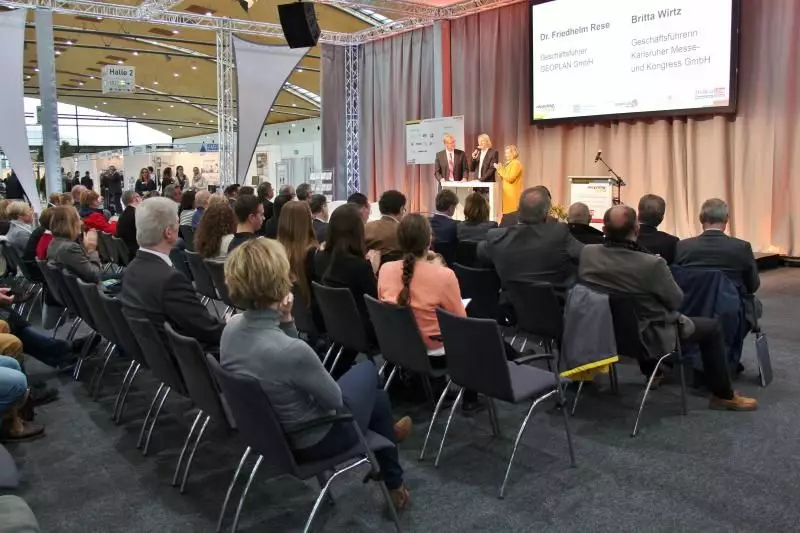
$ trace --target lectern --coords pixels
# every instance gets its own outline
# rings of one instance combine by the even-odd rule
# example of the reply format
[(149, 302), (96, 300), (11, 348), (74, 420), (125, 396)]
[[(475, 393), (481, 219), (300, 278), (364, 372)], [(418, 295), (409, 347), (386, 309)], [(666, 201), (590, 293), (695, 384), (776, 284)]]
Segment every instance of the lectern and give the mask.
[(459, 199), (459, 203), (453, 218), (457, 220), (464, 220), (464, 205), (467, 196), (473, 192), (473, 189), (485, 194), (488, 199), (490, 215), (490, 221), (499, 221), (502, 215), (501, 195), (500, 190), (501, 182), (463, 181), (443, 181), (440, 182), (442, 190), (449, 189), (455, 192)]

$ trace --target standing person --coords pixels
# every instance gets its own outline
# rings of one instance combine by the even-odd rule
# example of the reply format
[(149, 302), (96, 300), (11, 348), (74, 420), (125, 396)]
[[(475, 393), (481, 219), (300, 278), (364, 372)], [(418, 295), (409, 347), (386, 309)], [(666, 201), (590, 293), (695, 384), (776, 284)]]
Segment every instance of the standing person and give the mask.
[(107, 197), (109, 206), (113, 209), (114, 214), (120, 215), (122, 207), (120, 202), (124, 183), (124, 177), (114, 166), (110, 166), (109, 171), (110, 173), (108, 183), (108, 195)]
[(193, 187), (198, 190), (207, 190), (207, 184), (205, 178), (198, 167), (193, 167), (192, 186)]
[(150, 171), (146, 168), (142, 168), (140, 171), (139, 179), (135, 182), (134, 189), (136, 193), (142, 196), (147, 192), (156, 190), (157, 186), (151, 175)]
[(265, 230), (267, 221), (272, 218), (274, 212), (274, 208), (272, 200), (274, 196), (274, 190), (271, 183), (265, 181), (258, 185), (256, 193), (260, 202), (264, 205), (264, 215), (265, 223), (261, 232), (263, 234)]
[(181, 164), (176, 167), (176, 174), (175, 178), (181, 190), (186, 190), (187, 183), (188, 179), (184, 172), (184, 168)]
[(443, 138), (443, 143), (446, 148), (436, 154), (435, 167), (435, 177), (439, 182), (444, 181), (460, 181), (468, 176), (468, 168), (467, 155), (461, 150), (455, 148), (456, 140), (452, 135), (446, 134)]
[(63, 173), (63, 168), (62, 170), (62, 178), (63, 188), (65, 192), (70, 192), (73, 186), (71, 175), (71, 173)]
[(78, 171), (74, 171), (72, 175), (72, 187), (74, 187), (81, 184), (80, 182), (79, 173)]
[(167, 186), (174, 184), (175, 181), (173, 177), (173, 172), (171, 167), (167, 167), (162, 171), (161, 184), (161, 192), (164, 197), (164, 191)]
[(516, 145), (510, 145), (505, 148), (504, 154), (505, 160), (504, 166), (497, 163), (493, 164), (497, 174), (502, 179), (502, 214), (513, 213), (516, 210), (522, 189), (523, 173), (523, 168), (519, 158), (519, 154)]
[(142, 201), (141, 196), (136, 192), (132, 190), (126, 190), (122, 196), (122, 201), (125, 207), (120, 217), (117, 222), (117, 235), (125, 244), (129, 252), (129, 259), (133, 260), (138, 249), (138, 245), (136, 237), (136, 227), (135, 212), (136, 208)]
[(327, 234), (328, 220), (329, 215), (328, 210), (327, 198), (321, 194), (314, 194), (310, 200), (309, 205), (313, 219), (312, 221), (315, 234), (318, 242), (322, 243), (326, 241)]
[(6, 181), (6, 199), (13, 200), (24, 200), (26, 196), (23, 188), (15, 172), (12, 170), (9, 176)]
[(476, 180), (484, 182), (494, 182), (496, 171), (494, 165), (499, 162), (499, 155), (497, 150), (493, 149), (490, 137), (486, 134), (482, 134), (478, 136), (476, 149), (472, 153), (470, 169), (474, 174)]
[(90, 175), (89, 171), (86, 171), (84, 175), (81, 179), (80, 184), (90, 190), (93, 190), (93, 181)]

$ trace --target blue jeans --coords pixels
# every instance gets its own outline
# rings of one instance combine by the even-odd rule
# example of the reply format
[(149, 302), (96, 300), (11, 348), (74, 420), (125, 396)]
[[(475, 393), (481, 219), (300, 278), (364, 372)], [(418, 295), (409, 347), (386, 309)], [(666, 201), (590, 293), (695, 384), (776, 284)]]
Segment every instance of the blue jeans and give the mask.
[[(28, 389), (28, 385), (26, 377), (17, 361), (11, 357), (0, 355), (0, 415), (2, 415), (15, 405)], [(0, 416), (0, 424), (2, 419)]]
[[(370, 430), (381, 435), (391, 441), (395, 442), (393, 414), (387, 393), (380, 388), (377, 370), (373, 362), (366, 361), (353, 367), (338, 380), (345, 406), (352, 414), (363, 432)], [(321, 441), (311, 447), (295, 451), (296, 458), (307, 461), (322, 460), (347, 451), (358, 443), (357, 434), (350, 424), (335, 424)], [(400, 465), (397, 447), (375, 452), (385, 485), (391, 490), (401, 487), (403, 471)]]
[(29, 354), (48, 366), (54, 367), (58, 366), (61, 362), (72, 357), (72, 351), (71, 344), (63, 340), (57, 339), (53, 339), (30, 326), (26, 327), (12, 327), (12, 332), (19, 338), (23, 345), (25, 353)]

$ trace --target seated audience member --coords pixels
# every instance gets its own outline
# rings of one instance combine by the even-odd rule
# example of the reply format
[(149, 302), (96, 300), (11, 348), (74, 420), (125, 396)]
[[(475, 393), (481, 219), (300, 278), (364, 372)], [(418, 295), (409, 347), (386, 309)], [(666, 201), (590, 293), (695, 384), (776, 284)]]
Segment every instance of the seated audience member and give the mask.
[(65, 206), (75, 206), (74, 197), (69, 193), (63, 193), (59, 195), (59, 201), (56, 205)]
[(86, 191), (82, 192), (80, 214), (84, 227), (88, 230), (92, 229), (97, 231), (101, 231), (112, 235), (116, 235), (117, 222), (108, 222), (103, 211), (100, 196), (94, 191)]
[[(499, 226), (501, 228), (511, 227), (516, 226), (519, 222), (519, 211), (514, 211), (509, 213), (503, 214)], [(535, 190), (544, 194), (549, 198), (552, 206), (552, 197), (548, 188), (542, 185), (537, 185), (528, 190)], [(558, 222), (557, 219), (548, 213), (547, 222)]]
[(177, 183), (173, 183), (166, 186), (163, 191), (163, 196), (170, 199), (178, 205), (180, 210), (180, 205), (182, 197), (182, 191), (180, 187)]
[(213, 317), (200, 301), (192, 284), (182, 273), (174, 268), (169, 255), (178, 239), (179, 220), (174, 202), (165, 198), (152, 198), (143, 202), (136, 210), (137, 239), (139, 246), (136, 256), (123, 273), (122, 289), (118, 297), (127, 312), (136, 317), (149, 319), (159, 330), (166, 321), (180, 333), (194, 338), (208, 346), (218, 346), (224, 323)]
[(264, 206), (264, 216), (265, 222), (260, 233), (263, 235), (266, 223), (273, 215), (273, 204), (272, 200), (274, 196), (274, 190), (271, 183), (266, 181), (259, 184), (256, 190), (256, 195)]
[[(48, 231), (53, 212), (51, 208), (46, 208), (41, 213), (39, 220), (39, 225), (32, 233), (27, 243), (22, 256), (24, 262), (32, 263), (38, 258), (44, 260), (46, 257), (46, 249), (52, 239), (52, 232)], [(37, 251), (41, 248), (43, 255), (40, 257), (37, 256)]]
[(367, 250), (377, 250), (382, 255), (399, 253), (399, 245), (397, 239), (397, 227), (405, 212), (406, 198), (401, 192), (394, 190), (388, 190), (381, 195), (379, 202), (380, 219), (369, 222), (365, 225), (365, 237)]
[(135, 190), (125, 190), (122, 195), (122, 202), (124, 209), (117, 222), (117, 237), (121, 239), (125, 244), (129, 252), (129, 260), (132, 260), (138, 248), (138, 244), (136, 240), (136, 229), (135, 214), (137, 206), (143, 201), (141, 197)]
[(329, 218), (327, 199), (323, 194), (314, 194), (311, 198), (309, 205), (313, 219), (313, 227), (317, 242), (321, 243), (325, 242), (326, 238), (328, 223), (328, 216)]
[(296, 197), (298, 201), (309, 202), (311, 198), (312, 194), (312, 190), (311, 185), (306, 183), (301, 183), (296, 189)]
[(47, 248), (47, 262), (57, 265), (73, 274), (80, 279), (88, 283), (100, 281), (102, 268), (101, 261), (97, 251), (98, 241), (97, 231), (91, 229), (86, 232), (82, 239), (80, 244), (77, 239), (81, 236), (81, 222), (75, 209), (70, 207), (56, 207), (49, 224), (54, 238)]
[(549, 197), (542, 189), (533, 188), (524, 191), (519, 203), (519, 223), (513, 227), (492, 229), (488, 232), (486, 240), (478, 244), (477, 252), (478, 259), (488, 265), (493, 265), (504, 285), (510, 282), (536, 282), (551, 283), (557, 288), (567, 288), (573, 284), (577, 264), (583, 245), (572, 236), (567, 225), (547, 222), (551, 206)]
[(200, 222), (200, 220), (208, 206), (211, 194), (207, 189), (203, 189), (196, 192), (195, 199), (195, 209), (192, 215), (191, 224), (192, 229), (196, 230)]
[(52, 192), (54, 193), (51, 193), (48, 199), (48, 205), (49, 207), (53, 207), (57, 206), (61, 204), (61, 193), (56, 192)]
[(76, 208), (81, 208), (82, 197), (83, 193), (87, 191), (88, 189), (81, 185), (79, 185), (72, 188), (69, 192), (72, 197), (72, 205), (76, 206)]
[(248, 186), (247, 185), (240, 187), (240, 188), (238, 192), (238, 196), (247, 195), (255, 195), (255, 190), (252, 186)]
[(357, 205), (360, 211), (363, 223), (366, 224), (368, 223), (371, 215), (371, 206), (367, 198), (364, 194), (356, 192), (350, 195), (347, 200), (347, 203)]
[(638, 206), (638, 218), (640, 229), (638, 240), (638, 244), (645, 249), (664, 258), (669, 266), (674, 262), (676, 248), (679, 240), (676, 236), (657, 230), (658, 226), (662, 223), (665, 214), (666, 204), (662, 197), (648, 193), (640, 199)]
[(190, 226), (195, 212), (195, 208), (196, 190), (187, 190), (182, 193), (179, 210), (179, 221), (181, 226)]
[(264, 236), (268, 238), (276, 239), (280, 215), (282, 208), (288, 203), (292, 201), (292, 197), (287, 194), (280, 194), (275, 200), (273, 206), (273, 215), (271, 219), (267, 221), (264, 227)]
[(311, 308), (319, 331), (325, 330), (321, 316), (313, 303), (311, 287), (311, 280), (313, 276), (315, 256), (319, 248), (319, 243), (316, 238), (309, 212), (309, 204), (305, 202), (290, 202), (283, 207), (279, 224), (277, 240), (284, 246), (290, 266), (291, 277), (298, 297), (302, 298), (306, 306)]
[(44, 427), (24, 420), (20, 412), (22, 407), (28, 400), (28, 381), (19, 364), (15, 359), (4, 355), (0, 355), (0, 416), (2, 420), (0, 424), (0, 442), (8, 443), (29, 441), (44, 436)]
[(224, 189), (224, 195), (230, 205), (233, 206), (233, 204), (237, 199), (240, 186), (239, 184), (231, 184)]
[(284, 184), (279, 190), (279, 196), (281, 195), (288, 196), (290, 200), (292, 200), (296, 199), (295, 194), (295, 190), (293, 186), (288, 184)]
[(11, 244), (21, 257), (24, 254), (25, 248), (33, 232), (33, 210), (27, 202), (19, 200), (10, 202), (6, 210), (6, 214), (9, 220), (9, 228), (6, 234), (7, 242)]
[(490, 216), (488, 200), (480, 193), (474, 191), (465, 199), (464, 214), (465, 220), (458, 225), (457, 232), (457, 241), (463, 241), (478, 242), (484, 240), (489, 230), (497, 227), (497, 223), (489, 220)]
[(722, 270), (745, 294), (754, 294), (760, 286), (760, 278), (752, 249), (749, 242), (725, 235), (729, 214), (727, 203), (719, 199), (710, 199), (703, 203), (699, 219), (703, 227), (703, 233), (698, 236), (680, 241), (676, 246), (675, 265), (691, 268)]
[(591, 213), (587, 205), (578, 201), (569, 207), (567, 220), (570, 232), (576, 239), (584, 244), (602, 244), (604, 240), (603, 232), (590, 225), (592, 217)]
[(229, 254), (238, 246), (247, 240), (258, 237), (257, 232), (262, 227), (263, 219), (263, 205), (254, 194), (246, 195), (240, 194), (237, 199), (234, 205), (234, 213), (237, 220), (237, 227), (234, 236), (229, 245), (228, 250)]
[[(245, 312), (232, 318), (225, 327), (220, 346), (220, 364), (228, 371), (250, 376), (258, 380), (271, 403), (280, 422), (288, 432), (302, 424), (343, 411), (350, 411), (363, 431), (373, 430), (396, 444), (410, 435), (412, 423), (408, 416), (395, 423), (388, 396), (380, 387), (377, 370), (373, 362), (367, 361), (352, 368), (336, 382), (323, 366), (318, 356), (308, 344), (298, 338), (291, 314), (292, 298), (289, 262), (281, 245), (268, 239), (255, 239), (244, 243), (229, 258), (225, 268), (226, 281), (231, 297)], [(295, 457), (304, 461), (324, 460), (349, 450), (358, 443), (358, 436), (349, 424), (332, 424), (288, 436)], [(375, 452), (383, 480), (397, 509), (403, 509), (409, 500), (409, 493), (403, 484), (403, 472), (396, 447)]]
[[(377, 286), (376, 273), (380, 265), (380, 255), (375, 251), (367, 252), (364, 237), (364, 227), (358, 207), (351, 204), (345, 204), (336, 209), (331, 216), (328, 231), (328, 237), (324, 249), (314, 256), (313, 280), (323, 285), (348, 288), (351, 292), (365, 327), (367, 337), (372, 345), (377, 345), (375, 334), (364, 300), (364, 294), (377, 298)], [(344, 352), (336, 369), (348, 368), (357, 354)]]
[(204, 259), (219, 259), (223, 260), (227, 257), (229, 245), (233, 239), (236, 228), (236, 220), (232, 210), (225, 200), (212, 203), (205, 211), (196, 230), (194, 241), (195, 251)]
[(430, 219), (430, 225), (433, 236), (433, 243), (434, 249), (438, 243), (448, 245), (456, 245), (458, 241), (458, 222), (452, 218), (459, 200), (455, 192), (450, 189), (444, 189), (437, 194), (435, 200), (435, 206), (436, 212)]
[[(736, 394), (732, 387), (721, 327), (717, 319), (683, 316), (678, 312), (684, 295), (674, 280), (664, 259), (639, 248), (636, 242), (639, 227), (635, 211), (627, 206), (614, 206), (605, 213), (604, 221), (606, 241), (603, 245), (584, 246), (580, 260), (579, 278), (582, 282), (614, 293), (631, 295), (635, 306), (642, 340), (650, 356), (650, 369), (642, 365), (645, 373), (651, 372), (656, 360), (675, 349), (677, 330), (685, 343), (698, 343), (700, 348), (707, 384), (712, 393), (710, 408), (741, 411), (755, 409), (758, 401)], [(680, 329), (674, 326), (680, 322)]]

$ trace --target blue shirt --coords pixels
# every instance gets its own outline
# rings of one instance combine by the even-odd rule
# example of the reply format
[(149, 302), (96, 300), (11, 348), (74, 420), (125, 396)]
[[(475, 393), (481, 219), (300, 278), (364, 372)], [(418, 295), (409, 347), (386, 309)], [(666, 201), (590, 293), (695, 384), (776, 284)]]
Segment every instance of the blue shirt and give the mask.
[(199, 224), (201, 218), (204, 211), (204, 208), (200, 207), (195, 210), (195, 212), (192, 218), (191, 225), (192, 229), (196, 229)]

